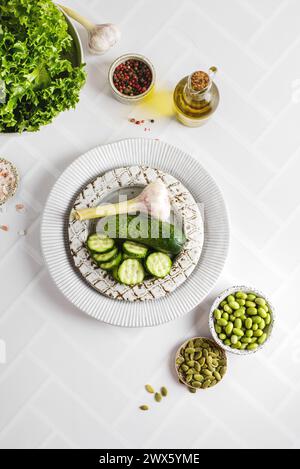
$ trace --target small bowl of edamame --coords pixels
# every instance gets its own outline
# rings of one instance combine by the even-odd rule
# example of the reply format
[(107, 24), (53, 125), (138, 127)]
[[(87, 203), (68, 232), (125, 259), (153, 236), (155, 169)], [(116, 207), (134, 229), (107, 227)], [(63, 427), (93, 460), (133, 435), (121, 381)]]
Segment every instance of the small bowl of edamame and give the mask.
[(228, 352), (240, 355), (247, 355), (252, 354), (262, 349), (270, 339), (272, 333), (274, 322), (274, 308), (269, 300), (263, 293), (254, 288), (246, 286), (237, 286), (226, 289), (218, 296), (211, 307), (209, 318), (209, 326), (213, 337), (217, 344)]

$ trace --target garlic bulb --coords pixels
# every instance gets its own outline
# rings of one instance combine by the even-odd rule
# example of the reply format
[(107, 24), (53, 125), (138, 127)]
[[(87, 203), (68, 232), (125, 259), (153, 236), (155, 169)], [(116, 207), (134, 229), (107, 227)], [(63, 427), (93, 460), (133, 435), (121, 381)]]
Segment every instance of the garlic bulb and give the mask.
[(120, 38), (121, 34), (119, 29), (115, 24), (107, 23), (109, 24), (95, 25), (93, 29), (89, 31), (89, 47), (90, 51), (94, 54), (99, 54), (99, 55), (103, 54), (116, 44)]
[(108, 51), (108, 50), (118, 42), (121, 36), (121, 33), (119, 29), (116, 25), (110, 23), (104, 24), (95, 24), (73, 10), (67, 7), (60, 5), (58, 5), (66, 14), (79, 23), (84, 26), (88, 33), (88, 43), (90, 51), (94, 54), (101, 55)]
[(83, 220), (99, 218), (120, 214), (139, 212), (142, 212), (164, 221), (168, 220), (171, 208), (168, 191), (166, 187), (161, 181), (158, 180), (151, 183), (135, 198), (128, 201), (123, 201), (117, 204), (111, 204), (101, 205), (97, 207), (76, 210), (75, 214), (75, 218), (79, 220)]

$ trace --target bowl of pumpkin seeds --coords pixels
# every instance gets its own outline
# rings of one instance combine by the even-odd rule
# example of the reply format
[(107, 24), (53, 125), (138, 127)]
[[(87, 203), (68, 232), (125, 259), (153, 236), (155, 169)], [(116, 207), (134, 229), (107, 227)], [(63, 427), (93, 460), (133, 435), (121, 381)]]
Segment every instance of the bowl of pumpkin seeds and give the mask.
[(212, 335), (217, 344), (226, 351), (240, 355), (247, 355), (252, 354), (262, 349), (267, 343), (270, 340), (274, 324), (274, 308), (268, 298), (261, 292), (255, 288), (244, 286), (237, 286), (226, 289), (218, 296), (211, 307), (209, 319), (209, 324)]
[(175, 359), (175, 366), (179, 381), (183, 384), (186, 385), (191, 392), (208, 389), (213, 387), (220, 383), (224, 377), (227, 371), (227, 359), (225, 351), (216, 344), (213, 340), (202, 337), (195, 337), (184, 342), (177, 351)]

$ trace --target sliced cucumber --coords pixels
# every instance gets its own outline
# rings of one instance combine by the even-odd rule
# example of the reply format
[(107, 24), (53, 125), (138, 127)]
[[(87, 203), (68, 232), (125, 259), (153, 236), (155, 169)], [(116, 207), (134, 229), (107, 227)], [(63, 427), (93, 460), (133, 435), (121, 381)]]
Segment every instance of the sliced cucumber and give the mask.
[(119, 265), (122, 260), (122, 255), (120, 252), (114, 259), (108, 262), (104, 263), (102, 263), (98, 264), (100, 268), (101, 268), (104, 270), (111, 270), (117, 266)]
[(118, 272), (119, 266), (115, 266), (117, 267), (114, 267), (112, 271), (112, 275), (115, 281), (120, 282), (119, 275), (118, 277)]
[(123, 261), (118, 270), (118, 274), (120, 282), (126, 285), (132, 286), (139, 284), (143, 282), (145, 276), (144, 269), (142, 265), (138, 259), (128, 259)]
[(109, 251), (113, 248), (115, 243), (114, 240), (102, 234), (101, 234), (96, 233), (89, 236), (87, 242), (87, 246), (89, 250), (98, 253), (104, 253)]
[(123, 249), (126, 254), (132, 258), (145, 258), (148, 252), (148, 248), (140, 244), (136, 243), (132, 241), (125, 241), (123, 245)]
[(98, 263), (106, 262), (110, 261), (116, 257), (118, 253), (118, 248), (116, 247), (112, 249), (112, 250), (102, 254), (94, 253), (92, 254), (92, 258)]
[(151, 254), (147, 257), (146, 263), (146, 267), (149, 272), (154, 276), (159, 278), (163, 278), (167, 276), (170, 272), (172, 267), (172, 262), (169, 256), (166, 254), (159, 252), (155, 252)]

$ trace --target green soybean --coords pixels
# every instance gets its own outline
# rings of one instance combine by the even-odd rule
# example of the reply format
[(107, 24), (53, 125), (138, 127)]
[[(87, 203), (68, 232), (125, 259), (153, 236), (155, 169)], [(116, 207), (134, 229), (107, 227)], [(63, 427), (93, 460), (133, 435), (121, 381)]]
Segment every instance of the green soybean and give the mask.
[(217, 319), (217, 324), (220, 326), (224, 327), (227, 326), (228, 322), (228, 321), (222, 318), (218, 320)]
[(252, 316), (256, 316), (257, 314), (257, 309), (254, 307), (248, 307), (246, 311), (248, 315)]
[(243, 324), (241, 319), (240, 318), (236, 318), (234, 323), (234, 327), (238, 329), (241, 329)]
[(264, 344), (267, 338), (267, 334), (265, 332), (258, 340), (258, 344), (260, 345)]
[(225, 331), (228, 337), (230, 334), (231, 336), (234, 326), (232, 322), (229, 322), (226, 327), (225, 330)]
[(255, 303), (260, 306), (265, 306), (266, 304), (266, 303), (265, 299), (261, 298), (262, 297), (258, 297), (255, 299)]
[(256, 299), (256, 295), (252, 293), (248, 293), (250, 294), (247, 294), (247, 298), (248, 300), (253, 301)]
[(252, 327), (253, 322), (251, 318), (247, 318), (245, 321), (245, 325), (246, 329), (250, 330)]
[(235, 296), (236, 296), (236, 298), (245, 300), (246, 298), (247, 300), (247, 294), (243, 292), (239, 291), (238, 291)]
[(218, 309), (217, 308), (214, 312), (214, 318), (217, 320), (221, 319), (222, 316), (222, 312)]

